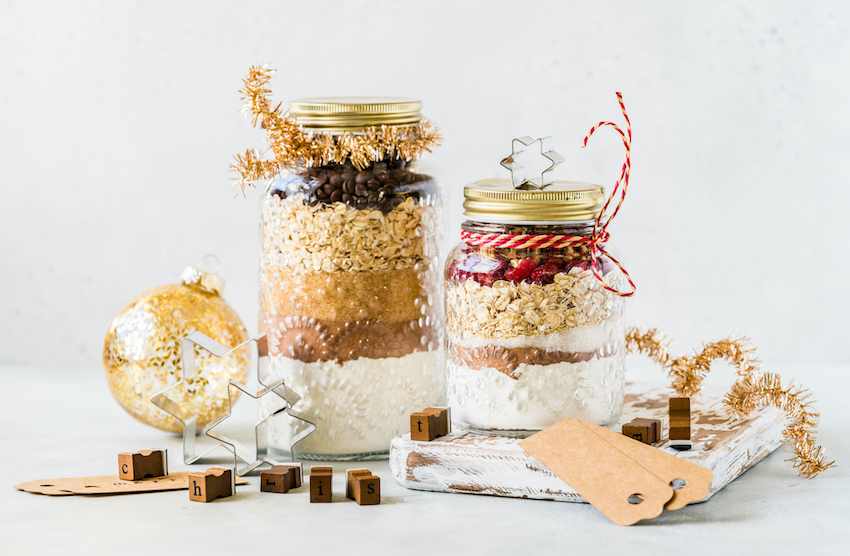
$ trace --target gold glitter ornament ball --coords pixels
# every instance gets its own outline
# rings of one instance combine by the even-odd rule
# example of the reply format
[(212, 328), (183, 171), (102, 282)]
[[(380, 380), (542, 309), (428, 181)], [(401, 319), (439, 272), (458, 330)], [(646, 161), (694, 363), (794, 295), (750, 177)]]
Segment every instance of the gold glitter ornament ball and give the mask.
[[(104, 366), (111, 392), (122, 407), (135, 418), (162, 431), (182, 433), (182, 423), (150, 402), (152, 396), (179, 382), (182, 378), (181, 339), (194, 331), (198, 331), (231, 348), (248, 340), (248, 334), (240, 318), (220, 295), (224, 283), (218, 276), (188, 266), (181, 277), (183, 284), (167, 285), (151, 289), (134, 298), (113, 320), (105, 340), (103, 355)], [(223, 358), (219, 358), (195, 346), (196, 374), (186, 378), (183, 387), (171, 391), (168, 396), (189, 411), (197, 415), (198, 430), (228, 410), (228, 382), (232, 378), (244, 383), (248, 377), (251, 353), (243, 348)]]

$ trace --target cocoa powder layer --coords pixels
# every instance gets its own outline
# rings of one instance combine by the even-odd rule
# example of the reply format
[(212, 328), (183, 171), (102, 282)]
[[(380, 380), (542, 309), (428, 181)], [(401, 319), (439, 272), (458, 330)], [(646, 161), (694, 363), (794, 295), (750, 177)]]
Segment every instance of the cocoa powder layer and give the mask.
[(391, 323), (368, 321), (333, 322), (302, 316), (267, 316), (264, 321), (269, 340), (270, 355), (281, 355), (309, 363), (321, 361), (331, 361), (342, 363), (364, 357), (379, 359), (390, 357), (402, 357), (417, 351), (432, 351), (439, 348), (439, 332), (434, 326), (421, 324), (419, 320)]
[(533, 365), (549, 365), (564, 362), (575, 363), (610, 356), (614, 350), (609, 343), (594, 352), (565, 352), (523, 347), (517, 348), (507, 348), (496, 345), (489, 345), (471, 348), (458, 345), (447, 339), (447, 356), (450, 361), (475, 370), (486, 368), (493, 368), (506, 375), (515, 378), (512, 373), (522, 364)]
[(422, 287), (418, 271), (413, 269), (378, 270), (355, 272), (320, 272), (294, 273), (267, 267), (263, 280), (261, 305), (264, 313), (271, 314), (304, 316), (332, 322), (369, 321), (392, 323), (402, 323), (422, 318), (427, 295)]

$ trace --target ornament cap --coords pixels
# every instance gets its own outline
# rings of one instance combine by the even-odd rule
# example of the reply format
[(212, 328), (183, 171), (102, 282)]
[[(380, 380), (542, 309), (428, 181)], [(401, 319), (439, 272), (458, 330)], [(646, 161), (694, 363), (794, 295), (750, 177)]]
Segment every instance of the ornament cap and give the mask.
[[(222, 295), (225, 283), (224, 279), (217, 274), (220, 269), (220, 262), (216, 256), (212, 255), (206, 255), (200, 261), (197, 268), (188, 265), (181, 274), (181, 279), (182, 283), (188, 286), (197, 288), (208, 293), (216, 295)], [(209, 258), (214, 259), (216, 263), (216, 268), (215, 272), (209, 273), (203, 271), (203, 262)]]

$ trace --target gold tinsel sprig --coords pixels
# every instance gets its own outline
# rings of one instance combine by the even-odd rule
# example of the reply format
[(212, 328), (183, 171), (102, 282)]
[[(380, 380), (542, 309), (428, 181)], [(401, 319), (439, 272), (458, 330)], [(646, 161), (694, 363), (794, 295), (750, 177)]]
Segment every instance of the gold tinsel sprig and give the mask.
[(285, 167), (301, 165), (309, 167), (339, 164), (349, 161), (360, 171), (371, 163), (394, 158), (408, 160), (416, 159), (442, 141), (439, 131), (431, 122), (423, 120), (416, 126), (404, 127), (388, 126), (370, 127), (357, 134), (349, 133), (333, 134), (302, 130), (293, 117), (283, 112), (280, 103), (273, 105), (269, 97), (271, 93), (269, 82), (275, 71), (265, 66), (251, 66), (243, 80), (244, 86), (240, 91), (245, 102), (242, 111), (251, 115), (252, 125), (266, 130), (268, 143), (275, 160), (264, 160), (261, 155), (251, 149), (235, 156), (236, 162), (229, 167), (240, 175), (236, 185), (244, 192), (245, 185), (253, 185), (254, 181), (276, 177)]
[(697, 394), (702, 388), (702, 384), (710, 369), (711, 363), (716, 360), (724, 359), (736, 367), (736, 375), (743, 377), (748, 376), (759, 368), (759, 361), (753, 357), (754, 348), (749, 347), (749, 339), (744, 337), (731, 337), (720, 341), (704, 344), (702, 351), (691, 356), (686, 356), (675, 359), (668, 365), (673, 388), (683, 397), (691, 397)]
[(669, 373), (674, 391), (682, 397), (692, 397), (698, 394), (712, 362), (724, 358), (736, 367), (736, 373), (740, 378), (731, 388), (724, 399), (724, 403), (737, 417), (742, 417), (761, 407), (772, 405), (785, 411), (789, 423), (784, 430), (785, 443), (794, 447), (795, 456), (790, 461), (801, 476), (811, 479), (823, 471), (834, 466), (834, 462), (826, 462), (822, 448), (816, 445), (812, 429), (816, 428), (819, 416), (811, 407), (810, 394), (801, 388), (792, 386), (783, 389), (780, 376), (766, 373), (754, 374), (759, 368), (759, 361), (753, 357), (755, 348), (749, 346), (749, 339), (741, 337), (733, 337), (703, 345), (703, 351), (671, 360), (668, 350), (670, 343), (660, 331), (654, 328), (644, 331), (636, 327), (628, 330), (626, 336), (626, 349), (628, 353), (639, 353), (648, 356)]
[(645, 355), (649, 357), (662, 367), (666, 368), (669, 362), (670, 357), (667, 349), (670, 343), (657, 328), (650, 328), (646, 332), (634, 326), (626, 332), (626, 347), (627, 353), (637, 353)]
[(789, 460), (801, 476), (811, 479), (821, 472), (835, 466), (835, 461), (827, 462), (821, 448), (815, 444), (814, 435), (810, 430), (817, 427), (819, 414), (811, 409), (810, 393), (800, 387), (791, 386), (783, 388), (780, 376), (768, 373), (747, 376), (736, 382), (723, 400), (740, 418), (761, 407), (773, 405), (785, 411), (789, 422), (783, 432), (786, 444), (793, 445), (795, 456)]
[(701, 391), (705, 376), (709, 373), (711, 362), (723, 358), (736, 366), (736, 373), (740, 376), (747, 376), (759, 368), (759, 361), (753, 357), (755, 349), (749, 346), (749, 340), (744, 337), (733, 337), (703, 345), (703, 351), (674, 359), (670, 357), (668, 350), (671, 343), (658, 328), (651, 328), (645, 331), (636, 327), (627, 330), (626, 339), (626, 348), (628, 353), (638, 353), (646, 355), (667, 371), (671, 379), (673, 388), (682, 397), (693, 397)]

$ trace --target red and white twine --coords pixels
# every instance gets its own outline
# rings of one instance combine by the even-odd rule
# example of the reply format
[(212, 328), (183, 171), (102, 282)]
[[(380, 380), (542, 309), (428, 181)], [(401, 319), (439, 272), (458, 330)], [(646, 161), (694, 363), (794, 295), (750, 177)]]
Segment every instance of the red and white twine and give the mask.
[[(461, 230), (461, 240), (468, 245), (479, 247), (524, 249), (535, 248), (560, 248), (585, 245), (589, 247), (592, 272), (603, 288), (621, 297), (632, 297), (636, 290), (636, 286), (623, 266), (603, 248), (609, 237), (607, 227), (619, 211), (626, 195), (630, 174), (630, 147), (632, 136), (630, 121), (622, 99), (622, 94), (617, 91), (616, 95), (627, 125), (627, 133), (614, 123), (609, 121), (602, 121), (592, 127), (584, 139), (582, 148), (586, 147), (588, 141), (595, 131), (603, 126), (612, 126), (621, 136), (625, 150), (625, 161), (611, 194), (595, 222), (592, 236), (512, 234), (480, 234)], [(631, 287), (630, 292), (621, 292), (607, 285), (599, 273), (598, 258), (600, 254), (607, 256), (623, 273)], [(608, 208), (618, 191), (620, 192), (618, 203), (611, 215), (602, 223), (603, 218)]]

